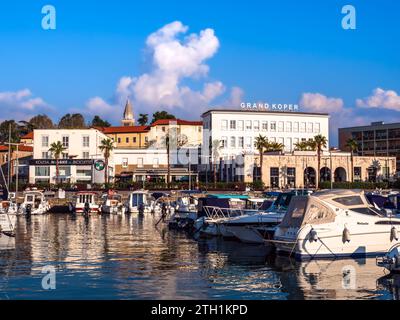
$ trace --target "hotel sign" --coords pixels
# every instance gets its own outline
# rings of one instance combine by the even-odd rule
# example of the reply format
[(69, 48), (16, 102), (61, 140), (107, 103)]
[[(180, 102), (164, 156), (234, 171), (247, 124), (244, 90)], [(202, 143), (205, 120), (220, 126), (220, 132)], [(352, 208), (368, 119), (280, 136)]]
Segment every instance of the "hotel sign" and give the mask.
[[(77, 166), (82, 166), (93, 165), (94, 161), (93, 159), (60, 159), (58, 162), (59, 165), (64, 166), (72, 166), (70, 165)], [(56, 165), (56, 160), (54, 159), (32, 159), (29, 164), (33, 166), (51, 166)]]
[(299, 106), (296, 104), (281, 104), (255, 103), (241, 103), (241, 109), (247, 111), (272, 111), (291, 112), (295, 112), (299, 111)]

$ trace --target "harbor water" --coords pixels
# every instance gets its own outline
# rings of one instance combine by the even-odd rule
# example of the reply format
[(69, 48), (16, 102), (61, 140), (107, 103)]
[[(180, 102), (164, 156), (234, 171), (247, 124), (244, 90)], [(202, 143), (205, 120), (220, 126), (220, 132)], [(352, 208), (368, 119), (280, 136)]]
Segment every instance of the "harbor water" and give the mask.
[[(288, 258), (277, 256), (266, 246), (246, 245), (236, 241), (227, 241), (220, 239), (194, 239), (183, 233), (169, 230), (164, 223), (155, 228), (158, 218), (151, 215), (140, 218), (136, 215), (123, 215), (93, 216), (86, 220), (82, 216), (75, 217), (65, 214), (53, 214), (41, 216), (32, 216), (29, 221), (24, 217), (19, 217), (17, 222), (15, 244), (0, 242), (0, 299), (284, 299), (399, 299), (400, 280), (394, 276), (385, 276), (383, 269), (376, 267), (375, 259), (318, 260), (305, 262), (298, 262)], [(47, 270), (54, 270), (55, 288), (46, 291), (42, 285)]]

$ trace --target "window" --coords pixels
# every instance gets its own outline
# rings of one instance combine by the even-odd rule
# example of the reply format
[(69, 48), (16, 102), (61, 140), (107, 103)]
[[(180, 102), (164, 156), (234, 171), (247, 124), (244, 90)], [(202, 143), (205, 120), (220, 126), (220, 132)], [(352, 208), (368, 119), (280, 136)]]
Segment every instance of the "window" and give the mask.
[(246, 123), (246, 130), (251, 130), (252, 128), (252, 121), (251, 120), (247, 120)]
[(230, 123), (230, 130), (236, 130), (236, 120), (231, 120)]
[(246, 148), (252, 148), (252, 138), (250, 137), (246, 137)]
[(270, 123), (270, 127), (272, 132), (276, 132), (276, 122), (274, 121)]
[(309, 122), (307, 126), (307, 133), (313, 133), (313, 123)]
[(222, 137), (220, 142), (221, 148), (225, 148), (229, 147), (227, 145), (227, 137)]
[(320, 133), (320, 123), (315, 123), (314, 126), (314, 133)]
[(239, 131), (243, 131), (244, 129), (244, 121), (243, 120), (239, 120), (238, 123), (238, 129)]
[(228, 121), (226, 120), (222, 120), (221, 125), (221, 130), (227, 130), (228, 125)]
[(83, 154), (83, 159), (89, 159), (90, 157), (89, 152), (83, 152), (82, 156)]
[(59, 171), (61, 176), (63, 176), (67, 177), (71, 176), (71, 167), (69, 166), (60, 166)]
[(361, 176), (362, 168), (360, 167), (354, 167), (354, 181), (357, 182), (362, 181), (362, 174)]
[(238, 140), (238, 147), (240, 148), (244, 148), (244, 137), (239, 137)]
[(69, 154), (67, 153), (62, 153), (62, 159), (68, 159), (69, 158)]
[(81, 178), (91, 178), (92, 173), (91, 170), (77, 169), (77, 176)]
[(42, 138), (42, 147), (49, 147), (49, 136), (45, 135), (43, 135)]
[(253, 127), (255, 131), (259, 131), (260, 129), (260, 122), (257, 120), (256, 119), (253, 123)]
[(153, 161), (153, 166), (154, 168), (158, 168), (159, 166), (159, 159), (158, 158), (154, 158)]
[(294, 188), (296, 184), (296, 168), (290, 167), (288, 167), (287, 170), (287, 183), (290, 187)]
[(292, 122), (286, 122), (286, 126), (285, 131), (288, 132), (292, 132)]
[(49, 177), (50, 175), (50, 167), (46, 166), (40, 166), (38, 167), (39, 166), (35, 167), (35, 175), (41, 177)]
[(294, 122), (293, 127), (293, 132), (297, 133), (298, 131), (299, 133), (299, 122)]
[(285, 139), (282, 137), (278, 138), (278, 141), (276, 141), (280, 144), (284, 145), (285, 143)]
[(86, 148), (90, 146), (90, 137), (88, 136), (83, 136), (82, 140), (83, 138), (82, 143), (83, 147), (87, 147)]
[(293, 145), (297, 145), (299, 142), (299, 138), (294, 138), (293, 141)]
[(270, 187), (274, 188), (278, 188), (279, 186), (279, 168), (275, 167), (271, 167), (270, 170)]
[(118, 143), (121, 143), (121, 138), (116, 139), (118, 140)]
[(136, 143), (137, 142), (137, 138), (135, 137), (133, 137), (133, 143)]
[(162, 132), (166, 132), (166, 128), (163, 126), (162, 128)]
[(125, 143), (129, 143), (129, 137), (126, 137), (125, 141), (127, 142)]
[(231, 137), (230, 140), (230, 147), (232, 148), (236, 148), (236, 137)]
[(283, 132), (284, 130), (284, 122), (280, 121), (279, 123), (278, 121), (278, 132)]
[(266, 121), (262, 121), (262, 131), (268, 131), (268, 122)]
[(64, 148), (68, 148), (69, 146), (69, 136), (63, 136), (62, 139), (62, 143)]
[(285, 150), (289, 152), (293, 151), (292, 150), (292, 138), (286, 138), (286, 143)]
[(123, 168), (127, 168), (128, 166), (128, 158), (123, 158), (122, 161), (122, 166)]
[(137, 166), (140, 168), (144, 167), (143, 166), (143, 158), (138, 158), (137, 161)]
[(42, 159), (49, 159), (49, 152), (42, 152)]
[(301, 133), (305, 133), (306, 131), (306, 122), (301, 122), (300, 125), (300, 131)]
[(333, 201), (337, 202), (345, 206), (349, 206), (362, 205), (364, 204), (360, 196), (347, 196), (345, 197), (334, 198)]

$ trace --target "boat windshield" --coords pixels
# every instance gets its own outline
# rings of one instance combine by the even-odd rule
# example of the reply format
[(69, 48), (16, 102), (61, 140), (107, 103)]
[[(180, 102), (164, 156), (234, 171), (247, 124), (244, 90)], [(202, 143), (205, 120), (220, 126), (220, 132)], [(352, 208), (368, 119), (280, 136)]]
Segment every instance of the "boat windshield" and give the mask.
[(144, 204), (144, 194), (133, 194), (132, 197), (132, 206), (134, 207), (138, 206), (142, 204)]

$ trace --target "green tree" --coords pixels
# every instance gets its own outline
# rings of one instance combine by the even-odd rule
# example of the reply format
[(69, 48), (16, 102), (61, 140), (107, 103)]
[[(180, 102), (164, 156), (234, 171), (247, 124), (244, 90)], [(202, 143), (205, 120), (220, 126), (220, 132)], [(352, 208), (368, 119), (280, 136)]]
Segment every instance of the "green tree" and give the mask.
[(272, 142), (267, 142), (266, 147), (265, 145), (266, 152), (281, 152), (283, 151), (285, 147), (282, 143)]
[[(0, 142), (3, 143), (7, 142), (16, 143), (20, 141), (20, 128), (17, 123), (13, 120), (4, 120), (0, 125)], [(10, 133), (10, 128), (11, 130), (11, 136)]]
[(317, 153), (317, 167), (316, 182), (316, 186), (317, 190), (319, 188), (320, 176), (321, 156), (322, 150), (327, 147), (327, 139), (326, 137), (321, 135), (318, 135), (314, 137), (313, 141), (314, 141)]
[(153, 114), (153, 118), (151, 124), (159, 120), (168, 119), (175, 119), (177, 118), (173, 115), (168, 113), (169, 112), (163, 111), (158, 111)]
[(60, 141), (56, 141), (58, 142), (53, 142), (50, 146), (49, 152), (51, 152), (56, 161), (56, 182), (59, 183), (59, 160), (62, 154), (66, 149)]
[(76, 113), (78, 114), (67, 114), (63, 116), (60, 120), (58, 124), (58, 128), (63, 129), (81, 129), (86, 128), (85, 120), (82, 114)]
[(100, 145), (99, 148), (103, 153), (105, 161), (105, 183), (108, 184), (109, 182), (108, 172), (109, 168), (108, 167), (109, 159), (111, 155), (111, 153), (114, 149), (114, 142), (112, 139), (108, 138), (102, 140)]
[(263, 165), (264, 153), (267, 147), (268, 143), (268, 139), (260, 134), (255, 140), (255, 146), (259, 153), (260, 157), (260, 170), (261, 180), (262, 182), (263, 174)]
[(351, 182), (354, 182), (354, 152), (355, 154), (358, 150), (358, 143), (355, 139), (351, 138), (349, 139), (348, 139), (346, 143), (346, 147), (350, 150), (351, 154)]
[(34, 128), (32, 129), (50, 129), (54, 128), (54, 124), (53, 122), (47, 115), (43, 114), (40, 114), (33, 117), (29, 120), (29, 124)]
[(107, 120), (103, 120), (100, 116), (96, 115), (95, 115), (91, 123), (91, 126), (96, 127), (111, 127), (111, 125)]
[(148, 114), (140, 114), (139, 117), (138, 121), (139, 125), (144, 126), (146, 126), (149, 120)]

